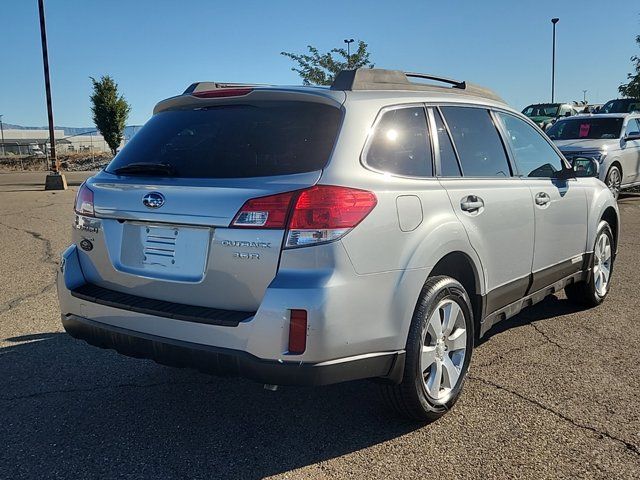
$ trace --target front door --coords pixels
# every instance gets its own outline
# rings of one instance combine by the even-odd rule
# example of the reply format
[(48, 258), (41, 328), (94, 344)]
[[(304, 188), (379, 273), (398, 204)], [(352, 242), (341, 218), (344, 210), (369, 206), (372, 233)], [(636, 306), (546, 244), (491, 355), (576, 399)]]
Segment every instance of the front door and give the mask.
[(533, 278), (529, 293), (534, 292), (580, 270), (583, 264), (583, 255), (587, 249), (586, 243), (587, 233), (587, 206), (586, 195), (579, 181), (575, 179), (563, 180), (557, 178), (557, 173), (566, 167), (562, 159), (547, 139), (532, 126), (516, 116), (502, 112), (497, 115), (501, 122), (508, 146), (517, 168), (522, 184), (529, 188), (533, 200), (535, 221), (534, 252), (532, 267)]

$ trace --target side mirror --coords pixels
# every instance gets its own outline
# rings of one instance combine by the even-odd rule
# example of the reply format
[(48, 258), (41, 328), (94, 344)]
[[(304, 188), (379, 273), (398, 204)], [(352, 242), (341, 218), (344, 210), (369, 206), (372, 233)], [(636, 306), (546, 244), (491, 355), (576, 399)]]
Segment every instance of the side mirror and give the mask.
[(597, 177), (599, 173), (599, 168), (600, 166), (597, 160), (591, 157), (576, 157), (573, 161), (573, 171), (576, 177)]
[(632, 131), (634, 132), (629, 132), (622, 138), (626, 141), (635, 140), (639, 140), (640, 138), (640, 132), (636, 131)]

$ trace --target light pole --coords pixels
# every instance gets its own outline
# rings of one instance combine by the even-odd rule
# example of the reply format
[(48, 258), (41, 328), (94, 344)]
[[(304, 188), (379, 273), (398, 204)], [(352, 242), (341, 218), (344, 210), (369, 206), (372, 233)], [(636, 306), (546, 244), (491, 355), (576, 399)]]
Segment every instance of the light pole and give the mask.
[(45, 190), (63, 190), (67, 188), (66, 179), (59, 172), (59, 162), (56, 156), (55, 139), (53, 113), (52, 104), (47, 44), (44, 5), (44, 0), (38, 0), (38, 4), (40, 25), (42, 50), (45, 84), (49, 129), (51, 160), (51, 173), (47, 175), (45, 185)]
[(553, 36), (552, 59), (552, 73), (551, 96), (551, 103), (554, 103), (555, 76), (555, 55), (556, 33), (556, 25), (560, 18), (552, 18), (551, 21), (553, 25)]
[(583, 90), (583, 102), (587, 103), (586, 102), (586, 96), (587, 90)]
[(2, 155), (3, 157), (6, 155), (4, 141), (5, 143), (4, 136), (3, 124), (2, 119), (3, 115), (0, 115), (0, 129), (2, 145)]
[(350, 48), (350, 44), (354, 42), (354, 39), (344, 39), (344, 43), (348, 44), (347, 45), (347, 67), (350, 68), (351, 68), (351, 61)]

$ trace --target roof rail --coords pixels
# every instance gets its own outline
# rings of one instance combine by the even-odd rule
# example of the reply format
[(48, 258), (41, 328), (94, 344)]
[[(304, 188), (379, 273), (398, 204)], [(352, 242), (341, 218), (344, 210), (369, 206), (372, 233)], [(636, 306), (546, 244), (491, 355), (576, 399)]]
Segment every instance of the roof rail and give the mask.
[[(394, 70), (361, 68), (353, 70), (344, 70), (338, 73), (332, 85), (330, 90), (345, 90), (349, 91), (360, 90), (387, 90), (436, 91), (455, 89), (462, 93), (486, 98), (503, 103), (507, 103), (494, 92), (486, 88), (466, 82), (429, 74), (405, 72)], [(445, 87), (436, 85), (412, 82), (408, 78), (417, 78), (430, 80), (451, 85), (451, 87)]]
[(188, 86), (183, 93), (183, 95), (191, 94), (205, 91), (209, 91), (218, 89), (231, 88), (246, 88), (258, 86), (266, 86), (263, 84), (233, 83), (210, 82), (195, 82)]
[(432, 80), (444, 83), (451, 84), (453, 88), (464, 89), (466, 88), (466, 81), (461, 81), (455, 80), (444, 77), (437, 76), (430, 74), (414, 73), (408, 72), (404, 72), (405, 76), (409, 78), (419, 78), (423, 79)]

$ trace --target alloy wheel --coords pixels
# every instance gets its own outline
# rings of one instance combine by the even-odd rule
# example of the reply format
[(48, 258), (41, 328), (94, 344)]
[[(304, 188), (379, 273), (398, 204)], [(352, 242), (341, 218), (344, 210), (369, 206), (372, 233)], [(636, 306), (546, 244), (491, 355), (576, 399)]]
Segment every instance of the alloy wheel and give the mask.
[(607, 179), (607, 185), (613, 194), (616, 199), (617, 199), (620, 192), (621, 186), (621, 178), (620, 171), (614, 167), (609, 173)]
[(593, 279), (596, 292), (600, 297), (604, 297), (608, 290), (611, 271), (611, 263), (612, 255), (611, 242), (609, 237), (606, 233), (601, 233), (596, 243), (594, 253)]
[(466, 353), (467, 341), (467, 333), (464, 313), (458, 303), (450, 299), (445, 299), (440, 302), (429, 318), (423, 334), (423, 344), (420, 362), (420, 367), (427, 394), (435, 403), (445, 403), (452, 391), (456, 386), (461, 375)]

